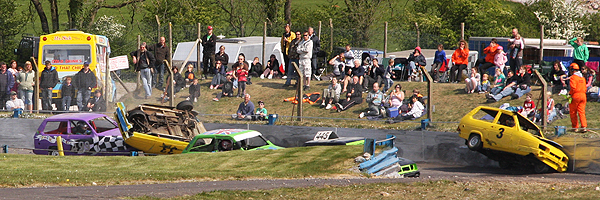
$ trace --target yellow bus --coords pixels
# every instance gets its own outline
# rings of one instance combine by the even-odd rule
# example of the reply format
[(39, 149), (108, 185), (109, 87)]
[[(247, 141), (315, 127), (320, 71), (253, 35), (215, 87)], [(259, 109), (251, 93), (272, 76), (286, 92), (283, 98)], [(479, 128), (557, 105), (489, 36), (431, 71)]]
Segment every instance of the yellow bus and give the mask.
[[(49, 60), (57, 70), (60, 82), (53, 89), (53, 104), (60, 105), (61, 96), (60, 91), (63, 81), (68, 77), (72, 77), (83, 68), (83, 63), (90, 62), (90, 70), (95, 74), (97, 81), (97, 86), (93, 88), (93, 91), (103, 88), (107, 58), (110, 54), (110, 47), (108, 38), (104, 36), (91, 34), (80, 31), (60, 31), (55, 33), (40, 36), (39, 38), (37, 66), (39, 67), (38, 72), (38, 77), (40, 77), (41, 73), (45, 67), (44, 62)], [(108, 88), (114, 88), (113, 80), (108, 80)], [(114, 89), (109, 91), (109, 100), (114, 93)], [(72, 104), (76, 104), (76, 101), (72, 101)]]

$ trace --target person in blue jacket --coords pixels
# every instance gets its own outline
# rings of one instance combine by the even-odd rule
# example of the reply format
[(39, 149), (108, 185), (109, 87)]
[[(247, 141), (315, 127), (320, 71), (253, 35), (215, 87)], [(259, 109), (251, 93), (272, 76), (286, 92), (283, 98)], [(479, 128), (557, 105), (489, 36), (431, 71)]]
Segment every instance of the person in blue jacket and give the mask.
[(434, 59), (434, 63), (432, 64), (431, 73), (433, 77), (435, 83), (439, 81), (439, 77), (438, 72), (439, 74), (439, 69), (445, 64), (447, 65), (446, 53), (444, 50), (443, 44), (439, 44), (435, 53)]

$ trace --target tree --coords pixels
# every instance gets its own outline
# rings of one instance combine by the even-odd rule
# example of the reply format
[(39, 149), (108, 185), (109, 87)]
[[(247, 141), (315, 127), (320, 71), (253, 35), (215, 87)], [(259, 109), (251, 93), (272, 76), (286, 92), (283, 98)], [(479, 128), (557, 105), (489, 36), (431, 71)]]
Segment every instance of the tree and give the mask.
[(371, 25), (375, 23), (377, 18), (375, 14), (381, 10), (377, 10), (382, 2), (382, 0), (344, 0), (347, 7), (347, 16), (351, 25), (356, 28), (354, 34), (354, 39), (353, 44), (360, 46), (365, 46), (369, 40), (369, 36), (368, 31)]
[[(247, 35), (252, 35), (255, 31), (262, 30), (262, 23), (267, 20), (267, 16), (265, 12), (265, 8), (262, 0), (248, 0), (243, 2), (239, 1), (229, 0), (216, 0), (218, 5), (228, 16), (226, 21), (228, 22), (236, 36), (240, 37), (244, 37)], [(246, 31), (249, 24), (251, 27), (250, 32)]]
[(16, 3), (12, 0), (0, 0), (0, 28), (0, 47), (0, 60), (8, 60), (14, 57), (13, 52), (15, 46), (12, 39), (19, 34), (22, 29), (31, 19), (30, 15), (25, 15), (18, 12), (15, 8), (17, 7)]
[(580, 2), (576, 1), (547, 0), (551, 9), (546, 11), (538, 11), (534, 12), (540, 23), (544, 25), (546, 36), (550, 38), (559, 39), (569, 39), (575, 37), (583, 37), (587, 36), (586, 29), (589, 25), (582, 22), (586, 13), (583, 9)]

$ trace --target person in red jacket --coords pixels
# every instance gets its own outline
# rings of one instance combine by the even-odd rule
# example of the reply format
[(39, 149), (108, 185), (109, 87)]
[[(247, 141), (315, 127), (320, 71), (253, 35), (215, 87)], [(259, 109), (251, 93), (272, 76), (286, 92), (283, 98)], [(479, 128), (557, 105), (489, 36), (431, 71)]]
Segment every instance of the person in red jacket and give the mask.
[[(583, 75), (580, 71), (580, 66), (573, 62), (570, 66), (572, 75), (569, 77), (570, 81), (570, 90), (569, 94), (571, 95), (572, 99), (570, 106), (570, 115), (572, 126), (575, 130), (575, 132), (583, 132), (587, 132), (587, 123), (585, 114), (586, 98), (586, 92), (587, 90), (586, 85), (586, 81)], [(578, 115), (581, 122), (581, 127), (582, 127), (581, 131), (578, 128)]]
[[(452, 83), (459, 83), (462, 78), (462, 71), (467, 68), (468, 63), (469, 51), (467, 43), (465, 40), (460, 40), (458, 46), (459, 46), (454, 52), (452, 56), (452, 66), (450, 72), (450, 76), (449, 81)], [(455, 72), (458, 71), (458, 73)]]

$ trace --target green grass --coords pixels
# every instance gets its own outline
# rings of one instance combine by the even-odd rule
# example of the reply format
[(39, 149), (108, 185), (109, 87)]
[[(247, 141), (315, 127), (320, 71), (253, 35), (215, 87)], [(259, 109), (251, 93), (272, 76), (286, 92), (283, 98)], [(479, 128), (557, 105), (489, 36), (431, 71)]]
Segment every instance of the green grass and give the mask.
[[(498, 107), (504, 103), (508, 103), (513, 106), (523, 106), (524, 98), (513, 100), (508, 97), (496, 103), (486, 103), (485, 94), (465, 94), (464, 89), (464, 84), (434, 83), (432, 94), (432, 104), (436, 107), (432, 115), (434, 130), (445, 131), (456, 131), (457, 123), (464, 115), (474, 108), (481, 105), (494, 107)], [(393, 129), (410, 130), (419, 127), (419, 120), (390, 124), (380, 121), (374, 121), (359, 119), (358, 115), (367, 108), (367, 103), (365, 102), (340, 113), (333, 110), (327, 110), (319, 108), (319, 103), (313, 105), (303, 104), (303, 116), (310, 117), (320, 117), (325, 119), (306, 118), (302, 122), (290, 120), (291, 118), (283, 117), (278, 120), (277, 125), (321, 126), (378, 129)], [(293, 104), (289, 102), (283, 102), (284, 98), (293, 97), (296, 91), (291, 87), (283, 89), (284, 79), (266, 79), (252, 78), (254, 85), (247, 86), (247, 91), (252, 97), (251, 101), (255, 103), (260, 100), (264, 101), (269, 114), (277, 113), (281, 116), (291, 116)], [(222, 98), (220, 102), (211, 101), (220, 90), (208, 90), (209, 80), (202, 80), (202, 95), (195, 104), (196, 110), (200, 111), (200, 117), (203, 122), (220, 123), (249, 123), (264, 124), (264, 122), (233, 121), (228, 115), (235, 113), (242, 98)], [(592, 114), (600, 112), (600, 104), (593, 102), (588, 102), (586, 108), (588, 127), (593, 128), (600, 128), (600, 116)], [(418, 82), (400, 82), (403, 89), (407, 91), (406, 96), (410, 96), (413, 89), (418, 89), (427, 97), (427, 84)], [(155, 90), (153, 94), (156, 98), (147, 100), (136, 98), (132, 94), (123, 99), (127, 107), (135, 106), (143, 102), (158, 103), (159, 90)], [(554, 132), (553, 126), (563, 126), (570, 127), (570, 120), (568, 116), (564, 119), (557, 120), (550, 125), (546, 132)], [(329, 82), (323, 81), (317, 82), (313, 81), (309, 92), (322, 92)], [(541, 90), (541, 86), (534, 86), (532, 92), (536, 104), (539, 108), (541, 101), (537, 101)], [(185, 88), (182, 92), (177, 93), (176, 102), (182, 101), (189, 94)], [(554, 94), (555, 102), (564, 104), (567, 100)], [(293, 114), (296, 115), (296, 109)]]
[(199, 181), (204, 180), (230, 180), (256, 178), (294, 178), (317, 177), (333, 177), (339, 175), (359, 176), (348, 169), (354, 166), (353, 158), (361, 154), (362, 146), (337, 146), (335, 147), (321, 147), (291, 148), (279, 150), (249, 151), (235, 151), (215, 153), (182, 154), (169, 156), (142, 156), (138, 157), (112, 156), (105, 157), (83, 156), (56, 157), (39, 155), (4, 154), (0, 159), (0, 187), (45, 186), (55, 185), (64, 186), (104, 185), (135, 184), (189, 180)]
[[(561, 199), (565, 198), (576, 199), (599, 199), (600, 193), (594, 189), (599, 184), (569, 183), (527, 182), (507, 181), (448, 181), (443, 180), (437, 181), (407, 183), (383, 183), (345, 186), (326, 186), (303, 188), (285, 188), (270, 190), (236, 191), (221, 191), (205, 192), (190, 196), (176, 197), (167, 199), (276, 199)], [(147, 196), (132, 199), (161, 199)]]

